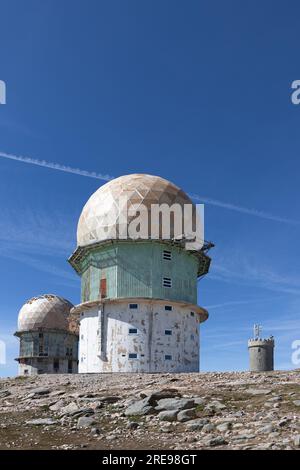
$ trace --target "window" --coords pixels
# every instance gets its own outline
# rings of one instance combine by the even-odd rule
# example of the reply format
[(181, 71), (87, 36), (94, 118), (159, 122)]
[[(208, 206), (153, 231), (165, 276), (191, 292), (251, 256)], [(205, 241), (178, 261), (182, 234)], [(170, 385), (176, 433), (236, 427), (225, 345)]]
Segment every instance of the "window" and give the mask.
[(137, 329), (135, 328), (129, 328), (129, 334), (137, 334)]
[(172, 279), (167, 277), (164, 277), (163, 280), (163, 287), (170, 288), (172, 287)]
[(172, 360), (172, 356), (167, 354), (166, 356), (165, 354), (165, 360)]
[(59, 370), (59, 360), (54, 360), (53, 362), (53, 366), (54, 372), (58, 372)]
[(172, 259), (172, 255), (171, 251), (167, 250), (163, 250), (163, 259), (166, 260), (170, 261)]
[(131, 303), (133, 304), (129, 304), (129, 308), (132, 309), (137, 309), (138, 308), (138, 304), (137, 304)]
[(165, 335), (170, 335), (168, 336), (172, 335), (172, 330), (168, 329), (165, 330)]
[(137, 358), (137, 354), (135, 353), (129, 353), (129, 359), (136, 359)]
[(107, 283), (106, 278), (102, 278), (100, 281), (100, 298), (106, 298), (107, 294)]
[(72, 362), (70, 359), (68, 362), (68, 373), (72, 373), (73, 371)]
[(173, 307), (169, 305), (165, 305), (165, 311), (172, 311)]
[(43, 333), (39, 333), (39, 338), (43, 339), (41, 338), (43, 338)]
[(194, 335), (192, 334), (191, 333), (190, 337), (193, 342), (194, 339)]
[(194, 313), (194, 312), (191, 311), (190, 313), (193, 318), (195, 314)]
[(85, 339), (84, 338), (84, 335), (82, 333), (81, 335), (81, 340)]

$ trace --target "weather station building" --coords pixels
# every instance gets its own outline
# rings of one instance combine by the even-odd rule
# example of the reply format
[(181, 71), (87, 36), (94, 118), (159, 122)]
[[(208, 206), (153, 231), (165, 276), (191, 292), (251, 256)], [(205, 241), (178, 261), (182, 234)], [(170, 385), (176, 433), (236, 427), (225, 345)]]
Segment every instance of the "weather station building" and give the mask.
[(261, 337), (261, 326), (255, 323), (253, 330), (254, 334), (252, 338), (248, 340), (249, 364), (250, 371), (256, 372), (273, 371), (274, 369), (274, 348), (275, 344), (274, 337), (264, 338)]
[[(124, 219), (125, 206), (143, 206), (150, 210), (153, 204), (184, 205), (194, 205), (187, 195), (171, 182), (156, 176), (140, 174), (133, 174), (117, 178), (100, 187), (89, 199), (83, 209), (78, 223), (77, 236), (77, 248), (68, 261), (81, 277), (81, 303), (72, 309), (72, 313), (77, 315), (79, 320), (79, 373), (104, 372), (199, 372), (199, 325), (208, 318), (208, 312), (197, 304), (197, 280), (209, 271), (210, 259), (205, 252), (213, 245), (205, 243), (200, 249), (186, 249), (184, 233), (177, 237), (172, 229), (169, 238), (162, 237), (160, 224), (158, 228), (159, 236), (154, 238), (149, 233), (142, 237), (124, 237), (132, 218)], [(110, 235), (117, 232), (117, 237)]]
[(60, 373), (76, 373), (78, 370), (78, 330), (76, 322), (72, 317), (70, 311), (73, 306), (70, 302), (63, 298), (52, 294), (48, 294), (33, 298), (26, 302), (19, 312), (18, 321), (18, 329), (15, 334), (20, 340), (20, 346), (19, 357), (16, 359), (19, 364), (19, 375), (30, 375)]

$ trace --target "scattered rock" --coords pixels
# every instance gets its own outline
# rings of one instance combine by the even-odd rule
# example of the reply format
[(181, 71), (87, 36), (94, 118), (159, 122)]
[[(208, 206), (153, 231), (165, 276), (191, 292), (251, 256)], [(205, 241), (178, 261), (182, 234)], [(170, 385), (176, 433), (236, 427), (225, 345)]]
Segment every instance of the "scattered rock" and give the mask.
[(92, 417), (81, 416), (78, 420), (77, 423), (77, 428), (86, 428), (90, 427), (95, 424), (96, 420)]
[(180, 392), (176, 389), (163, 389), (159, 390), (143, 390), (140, 394), (141, 398), (145, 398), (148, 397), (152, 400), (158, 401), (158, 400), (162, 399), (179, 397), (181, 396)]
[(270, 389), (258, 389), (250, 388), (246, 390), (246, 394), (247, 393), (254, 396), (259, 395), (267, 395), (271, 393), (273, 391)]
[(209, 445), (212, 447), (224, 445), (227, 445), (228, 443), (225, 439), (219, 436), (218, 436), (211, 439), (210, 438)]
[(162, 399), (158, 400), (157, 405), (154, 409), (158, 411), (165, 410), (177, 410), (178, 412), (184, 409), (194, 408), (194, 399), (178, 398), (165, 398), (167, 399)]
[(47, 388), (40, 387), (30, 390), (30, 393), (36, 395), (48, 395), (50, 392), (51, 391)]
[(258, 430), (259, 433), (268, 434), (273, 433), (271, 432), (275, 431), (275, 426), (272, 424), (268, 424), (264, 426)]
[(161, 411), (158, 415), (158, 419), (162, 421), (176, 421), (177, 417), (177, 415), (178, 411), (176, 410), (163, 410), (165, 411)]
[(189, 408), (191, 409), (186, 409), (179, 412), (177, 416), (177, 420), (180, 422), (184, 422), (189, 421), (195, 418), (196, 418), (196, 412), (195, 408)]
[(212, 433), (210, 432), (214, 431), (215, 427), (216, 426), (212, 423), (207, 423), (209, 424), (205, 424), (202, 429), (202, 432), (208, 433)]
[(73, 414), (73, 413), (78, 411), (79, 409), (78, 405), (74, 402), (72, 402), (67, 405), (61, 408), (60, 410), (60, 414), (62, 415), (66, 415)]
[(132, 421), (128, 423), (126, 427), (128, 428), (126, 429), (133, 430), (134, 430), (138, 428), (139, 427), (139, 423), (137, 422)]
[(40, 418), (38, 419), (37, 419), (26, 421), (26, 424), (29, 425), (33, 425), (37, 426), (42, 425), (49, 426), (57, 424), (57, 421), (53, 419), (49, 418)]
[(125, 411), (125, 415), (128, 416), (140, 416), (147, 415), (154, 412), (154, 407), (150, 404), (152, 400), (147, 397), (134, 403), (128, 407)]
[(222, 423), (218, 425), (217, 425), (216, 429), (220, 432), (226, 432), (232, 428), (232, 423), (230, 422), (226, 422)]
[(201, 418), (197, 419), (196, 419), (186, 422), (186, 430), (189, 431), (196, 431), (201, 430), (204, 426), (205, 425), (209, 423), (209, 420), (205, 418), (199, 419)]

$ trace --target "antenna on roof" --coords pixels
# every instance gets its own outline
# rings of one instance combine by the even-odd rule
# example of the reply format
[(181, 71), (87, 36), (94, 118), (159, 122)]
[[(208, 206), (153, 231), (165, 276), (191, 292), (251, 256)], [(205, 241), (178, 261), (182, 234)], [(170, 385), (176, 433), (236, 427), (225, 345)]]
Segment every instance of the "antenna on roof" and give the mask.
[(262, 329), (262, 326), (258, 324), (254, 324), (253, 330), (254, 334), (254, 338), (260, 338)]

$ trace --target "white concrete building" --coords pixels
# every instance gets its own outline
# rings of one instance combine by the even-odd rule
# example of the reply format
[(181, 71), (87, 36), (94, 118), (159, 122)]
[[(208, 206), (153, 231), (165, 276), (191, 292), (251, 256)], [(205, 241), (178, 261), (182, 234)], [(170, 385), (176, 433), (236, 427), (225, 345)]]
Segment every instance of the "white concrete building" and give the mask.
[(125, 195), (129, 204), (143, 205), (150, 209), (152, 204), (178, 204), (182, 206), (192, 203), (188, 196), (172, 183), (159, 177), (148, 175), (126, 175), (106, 184), (93, 194), (85, 206), (79, 220), (77, 234), (78, 247), (69, 260), (82, 279), (82, 302), (71, 310), (77, 315), (80, 323), (79, 340), (79, 372), (185, 372), (199, 371), (199, 325), (209, 317), (207, 311), (197, 305), (197, 279), (207, 273), (210, 265), (210, 258), (206, 255), (207, 245), (198, 250), (187, 250), (181, 240), (177, 240), (176, 233), (170, 233), (169, 239), (159, 238), (139, 238), (112, 237), (112, 233), (120, 232), (120, 220), (125, 206), (118, 207), (116, 219), (114, 209)]
[(20, 346), (19, 357), (16, 359), (19, 364), (19, 375), (34, 375), (48, 373), (76, 373), (78, 370), (78, 329), (77, 324), (70, 313), (70, 311), (73, 306), (70, 302), (63, 298), (52, 294), (47, 294), (37, 297), (35, 297), (27, 301), (20, 310), (18, 318), (18, 329), (15, 334), (20, 340)]

